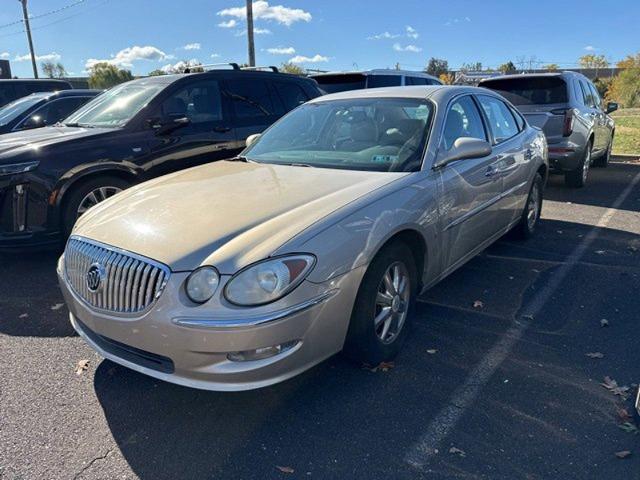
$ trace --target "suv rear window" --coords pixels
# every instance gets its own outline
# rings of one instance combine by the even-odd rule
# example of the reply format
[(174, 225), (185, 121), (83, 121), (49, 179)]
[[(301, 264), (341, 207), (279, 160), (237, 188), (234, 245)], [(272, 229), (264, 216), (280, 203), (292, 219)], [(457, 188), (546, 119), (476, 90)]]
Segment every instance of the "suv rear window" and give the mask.
[(559, 77), (527, 77), (525, 78), (513, 78), (487, 81), (480, 84), (483, 87), (490, 89), (499, 93), (509, 100), (513, 105), (538, 105), (568, 103), (567, 88), (565, 81)]
[(325, 75), (314, 77), (314, 78), (325, 92), (330, 93), (334, 93), (360, 89), (364, 89), (366, 84), (366, 77), (361, 74), (340, 74), (336, 75)]

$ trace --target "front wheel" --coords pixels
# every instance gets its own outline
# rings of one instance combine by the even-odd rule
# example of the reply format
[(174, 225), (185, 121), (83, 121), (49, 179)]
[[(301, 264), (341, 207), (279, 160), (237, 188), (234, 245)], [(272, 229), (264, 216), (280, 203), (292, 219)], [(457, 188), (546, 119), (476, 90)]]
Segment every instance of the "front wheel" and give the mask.
[(513, 231), (520, 239), (527, 239), (533, 236), (538, 225), (541, 213), (543, 198), (543, 188), (544, 182), (542, 176), (538, 173), (536, 173), (530, 189), (524, 209), (519, 222)]
[(398, 242), (384, 247), (372, 261), (364, 276), (355, 301), (343, 353), (356, 362), (365, 363), (373, 366), (392, 359), (398, 354), (404, 342), (407, 332), (417, 288), (417, 274), (415, 261), (410, 249), (404, 243)]

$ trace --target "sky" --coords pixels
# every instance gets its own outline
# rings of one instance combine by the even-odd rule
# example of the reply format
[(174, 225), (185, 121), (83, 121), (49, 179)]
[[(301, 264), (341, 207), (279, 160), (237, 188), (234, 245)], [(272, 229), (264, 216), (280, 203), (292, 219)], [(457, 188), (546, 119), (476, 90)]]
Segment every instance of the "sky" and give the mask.
[[(346, 70), (395, 67), (398, 62), (403, 69), (421, 70), (431, 56), (446, 59), (451, 69), (459, 68), (464, 63), (479, 62), (493, 68), (509, 60), (520, 66), (540, 66), (553, 62), (565, 68), (575, 67), (579, 57), (587, 53), (602, 54), (612, 63), (640, 50), (639, 22), (640, 0), (614, 0), (607, 2), (584, 0), (448, 1), (410, 0), (260, 0), (254, 2), (257, 65), (278, 65), (289, 60), (303, 67), (325, 70)], [(140, 76), (160, 67), (166, 69), (181, 61), (194, 60), (205, 64), (232, 61), (242, 63), (247, 61), (245, 0), (29, 0), (29, 10), (37, 63), (48, 60), (61, 62), (71, 76), (85, 76), (88, 68), (97, 61), (109, 61)], [(22, 77), (32, 76), (27, 40), (23, 29), (21, 4), (15, 0), (0, 0), (0, 58), (11, 60), (13, 74)]]

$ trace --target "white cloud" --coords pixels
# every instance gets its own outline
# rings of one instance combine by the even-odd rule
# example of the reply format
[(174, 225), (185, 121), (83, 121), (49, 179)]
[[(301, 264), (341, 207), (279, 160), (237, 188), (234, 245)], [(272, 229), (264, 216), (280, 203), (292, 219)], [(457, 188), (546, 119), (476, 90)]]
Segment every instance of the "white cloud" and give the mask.
[(412, 39), (417, 39), (419, 36), (418, 32), (412, 27), (407, 25), (405, 29), (407, 37), (414, 38)]
[(85, 68), (89, 69), (97, 63), (106, 62), (117, 66), (132, 67), (133, 62), (140, 60), (159, 61), (170, 59), (175, 57), (172, 55), (168, 55), (158, 48), (151, 46), (132, 46), (119, 51), (109, 59), (89, 59), (86, 61)]
[(404, 46), (398, 43), (393, 44), (393, 49), (398, 52), (407, 52), (418, 53), (422, 51), (422, 48), (419, 47), (415, 45), (411, 44)]
[[(257, 35), (268, 35), (272, 34), (272, 31), (268, 29), (256, 28), (254, 28), (254, 34)], [(247, 35), (247, 31), (246, 29), (244, 30), (239, 30), (235, 32), (234, 36), (239, 37)]]
[[(289, 26), (296, 22), (302, 21), (307, 22), (311, 21), (312, 17), (310, 13), (300, 9), (289, 8), (282, 5), (276, 5), (272, 6), (266, 1), (263, 0), (253, 1), (253, 15), (254, 19), (262, 19), (270, 21), (272, 20), (283, 25)], [(227, 8), (217, 12), (217, 15), (225, 17), (234, 17), (241, 20), (246, 19), (246, 7), (237, 7)]]
[(234, 19), (229, 19), (231, 20), (220, 22), (222, 23), (218, 23), (218, 27), (225, 28), (232, 28), (237, 26), (237, 21)]
[[(36, 55), (35, 58), (36, 61), (58, 61), (61, 59), (61, 55), (55, 52), (50, 53), (42, 55)], [(15, 62), (30, 61), (32, 56), (29, 54), (23, 55), (17, 55), (14, 59)], [(2, 57), (5, 58), (7, 57)]]
[(268, 53), (276, 55), (292, 55), (296, 53), (296, 51), (294, 47), (276, 47), (274, 48), (268, 48), (267, 51)]
[(0, 59), (8, 59), (10, 56), (9, 52), (4, 52), (0, 53)]
[(217, 53), (212, 53), (210, 56), (210, 58), (215, 59), (213, 58), (218, 58), (221, 56)]
[(304, 55), (298, 55), (292, 58), (288, 61), (291, 63), (313, 63), (328, 62), (330, 58), (317, 54), (312, 57), (302, 56)]
[(391, 33), (387, 31), (383, 32), (383, 33), (367, 37), (368, 40), (390, 39), (392, 39), (396, 38), (400, 36), (399, 34), (391, 34)]
[(159, 69), (168, 74), (177, 73), (183, 73), (184, 69), (188, 67), (200, 65), (201, 63), (199, 60), (194, 58), (187, 61), (179, 61), (174, 64), (166, 64)]
[(183, 46), (182, 48), (185, 50), (200, 50), (201, 46), (201, 44), (197, 42), (193, 42), (195, 43), (190, 43)]
[(457, 24), (463, 21), (466, 22), (471, 22), (471, 18), (467, 16), (466, 17), (460, 18), (454, 18), (447, 21), (444, 25), (447, 26), (451, 26), (455, 24)]
[(585, 47), (584, 46), (584, 50), (592, 52), (596, 50), (595, 46), (589, 45)]

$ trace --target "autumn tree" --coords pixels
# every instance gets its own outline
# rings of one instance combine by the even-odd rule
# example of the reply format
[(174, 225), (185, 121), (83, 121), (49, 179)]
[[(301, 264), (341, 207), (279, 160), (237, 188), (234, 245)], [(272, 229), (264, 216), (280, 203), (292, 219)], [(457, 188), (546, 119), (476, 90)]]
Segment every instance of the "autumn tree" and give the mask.
[(148, 73), (148, 76), (159, 76), (168, 74), (164, 71), (165, 70), (160, 69), (156, 69)]
[(480, 62), (476, 62), (472, 63), (463, 63), (460, 69), (462, 72), (481, 71), (482, 71), (482, 63)]
[(499, 66), (498, 69), (501, 73), (506, 74), (511, 74), (516, 73), (517, 70), (515, 64), (511, 61), (509, 61)]
[(107, 89), (124, 82), (132, 80), (134, 78), (130, 70), (119, 69), (117, 66), (107, 62), (99, 62), (88, 68), (90, 73), (88, 81), (90, 88), (103, 89)]
[(65, 67), (59, 62), (55, 63), (50, 61), (46, 61), (41, 63), (41, 69), (45, 76), (49, 78), (61, 78), (66, 76), (67, 74)]
[(305, 74), (305, 70), (301, 67), (300, 66), (290, 62), (284, 62), (286, 63), (282, 63), (279, 69), (281, 72), (286, 73), (297, 75), (303, 75)]
[(608, 68), (609, 64), (604, 55), (587, 54), (579, 57), (579, 64), (581, 68), (588, 69), (599, 69)]
[(559, 65), (554, 63), (552, 63), (545, 65), (543, 68), (548, 71), (550, 72), (554, 72), (559, 70)]
[(450, 85), (454, 84), (455, 80), (455, 76), (451, 73), (443, 73), (439, 75), (439, 78), (442, 83), (446, 85)]
[[(616, 101), (626, 108), (640, 107), (640, 53), (633, 56), (629, 56), (623, 61), (618, 63), (618, 67), (625, 69), (615, 77), (613, 79), (607, 93), (607, 99)], [(623, 66), (619, 67), (622, 62)]]
[(428, 74), (436, 77), (440, 77), (440, 75), (448, 73), (449, 70), (448, 61), (444, 59), (434, 58), (436, 57), (431, 57), (428, 62), (427, 67), (426, 65), (425, 72)]

